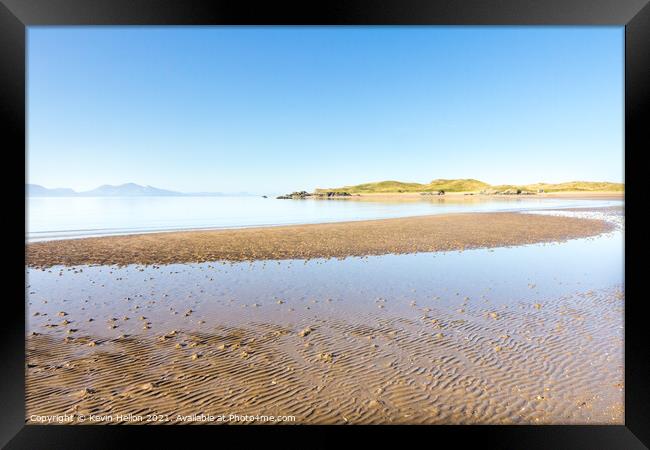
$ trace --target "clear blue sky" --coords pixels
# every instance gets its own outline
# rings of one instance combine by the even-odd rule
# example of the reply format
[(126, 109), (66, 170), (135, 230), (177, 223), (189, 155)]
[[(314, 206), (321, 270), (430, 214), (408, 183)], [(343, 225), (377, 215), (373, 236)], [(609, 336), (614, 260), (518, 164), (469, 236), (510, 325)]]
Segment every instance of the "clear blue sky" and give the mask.
[(384, 180), (427, 182), (436, 178), (475, 178), (491, 183), (557, 182), (575, 180), (623, 182), (624, 28), (620, 27), (186, 27), (29, 27), (28, 36), (28, 181), (50, 187), (93, 188), (98, 185), (132, 182), (181, 191), (280, 192)]

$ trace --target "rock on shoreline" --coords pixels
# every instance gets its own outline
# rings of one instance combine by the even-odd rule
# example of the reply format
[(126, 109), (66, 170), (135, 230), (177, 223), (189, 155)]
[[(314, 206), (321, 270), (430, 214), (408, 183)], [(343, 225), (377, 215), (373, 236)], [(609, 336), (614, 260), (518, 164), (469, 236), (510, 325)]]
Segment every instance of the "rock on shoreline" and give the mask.
[[(297, 191), (276, 197), (278, 199), (303, 199), (314, 198), (318, 199), (331, 198), (336, 198), (356, 196), (360, 196), (360, 194), (351, 194), (345, 191), (329, 191), (310, 193), (306, 191)], [(544, 191), (535, 192), (527, 190), (517, 189), (508, 189), (502, 190), (486, 189), (479, 192), (480, 195), (535, 195), (538, 193), (543, 193)], [(439, 190), (435, 191), (420, 192), (420, 196), (445, 196), (445, 190)], [(466, 193), (463, 195), (475, 195), (473, 192), (471, 193)]]
[(276, 197), (278, 199), (304, 199), (312, 197), (315, 198), (328, 198), (345, 197), (349, 197), (352, 195), (348, 192), (336, 191), (331, 191), (315, 193), (309, 193), (305, 191), (297, 191), (292, 193)]
[[(484, 190), (480, 191), (480, 194), (489, 195), (534, 195), (537, 193), (530, 191), (518, 189), (507, 189), (502, 191), (492, 190)], [(541, 190), (541, 194), (545, 191)]]

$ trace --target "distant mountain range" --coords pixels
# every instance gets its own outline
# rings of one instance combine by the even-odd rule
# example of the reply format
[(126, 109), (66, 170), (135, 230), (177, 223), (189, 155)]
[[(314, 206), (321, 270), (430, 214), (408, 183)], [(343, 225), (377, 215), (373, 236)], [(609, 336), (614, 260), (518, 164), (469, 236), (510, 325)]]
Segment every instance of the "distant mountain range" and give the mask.
[(35, 184), (26, 184), (26, 195), (29, 197), (139, 197), (156, 196), (160, 197), (187, 196), (248, 196), (255, 195), (246, 192), (232, 193), (209, 192), (189, 193), (184, 193), (157, 188), (150, 186), (143, 186), (133, 183), (128, 183), (120, 185), (103, 185), (88, 191), (77, 192), (68, 188), (57, 188), (51, 189)]

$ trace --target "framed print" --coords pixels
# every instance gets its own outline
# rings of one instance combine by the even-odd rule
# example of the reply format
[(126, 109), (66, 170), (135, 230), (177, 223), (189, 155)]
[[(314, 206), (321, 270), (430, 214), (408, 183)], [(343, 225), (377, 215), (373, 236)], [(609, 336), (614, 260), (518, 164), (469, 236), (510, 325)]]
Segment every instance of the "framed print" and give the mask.
[(647, 448), (648, 375), (640, 283), (642, 265), (632, 260), (642, 233), (634, 222), (645, 134), (650, 10), (645, 1), (602, 2), (356, 2), (292, 5), (281, 3), (2, 0), (1, 21), (3, 70), (1, 80), (7, 174), (24, 177), (24, 202), (17, 190), (23, 181), (12, 178), (5, 223), (16, 224), (7, 235), (3, 402), (2, 442), (7, 448), (102, 447), (142, 432), (154, 437), (190, 430), (202, 433), (247, 433), (247, 429), (296, 432), (386, 429), (485, 442), (500, 448)]

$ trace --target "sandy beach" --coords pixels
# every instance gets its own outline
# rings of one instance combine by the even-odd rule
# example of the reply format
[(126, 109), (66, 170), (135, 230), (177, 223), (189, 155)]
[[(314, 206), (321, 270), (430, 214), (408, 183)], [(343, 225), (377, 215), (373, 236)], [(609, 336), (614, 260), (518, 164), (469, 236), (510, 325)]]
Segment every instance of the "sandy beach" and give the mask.
[(227, 230), (174, 232), (66, 240), (31, 243), (26, 246), (27, 265), (31, 267), (48, 267), (56, 265), (109, 264), (121, 265), (134, 264), (159, 264), (220, 261), (239, 261), (324, 258), (457, 250), (552, 242), (595, 235), (609, 230), (611, 226), (603, 221), (588, 219), (514, 213), (482, 213), (478, 214), (453, 214), (352, 222)]
[[(466, 424), (623, 423), (623, 284), (608, 281), (615, 261), (594, 254), (578, 267), (571, 258), (595, 247), (589, 236), (617, 236), (621, 225), (595, 217), (621, 217), (621, 208), (576, 209), (577, 217), (510, 213), (464, 214), (335, 224), (209, 232), (193, 232), (61, 241), (28, 245), (32, 267), (28, 269), (27, 423), (41, 423), (48, 415), (67, 414), (71, 423), (263, 423), (360, 424), (383, 423)], [(223, 419), (229, 415), (269, 417), (249, 420)], [(323, 258), (318, 256), (366, 255), (361, 258)]]
[[(293, 296), (263, 301), (222, 304), (218, 314), (209, 314), (204, 305), (193, 306), (192, 320), (174, 325), (138, 319), (138, 311), (116, 308), (115, 332), (109, 337), (100, 337), (85, 330), (86, 315), (73, 315), (73, 333), (38, 334), (27, 339), (27, 418), (65, 413), (74, 416), (73, 423), (80, 423), (79, 416), (112, 416), (111, 423), (133, 423), (123, 416), (157, 417), (160, 423), (184, 423), (182, 416), (205, 414), (293, 416), (296, 423), (319, 424), (568, 424), (572, 423), (621, 424), (623, 419), (622, 289), (587, 292), (566, 298), (522, 299), (506, 307), (491, 302), (491, 295), (466, 298), (465, 291), (454, 302), (414, 295), (410, 298), (375, 297), (375, 303), (345, 318), (334, 311), (342, 299), (317, 296), (314, 303)], [(150, 330), (126, 332), (130, 321), (138, 327), (149, 322)], [(249, 323), (234, 319), (245, 310)], [(106, 328), (106, 317), (93, 316)]]

